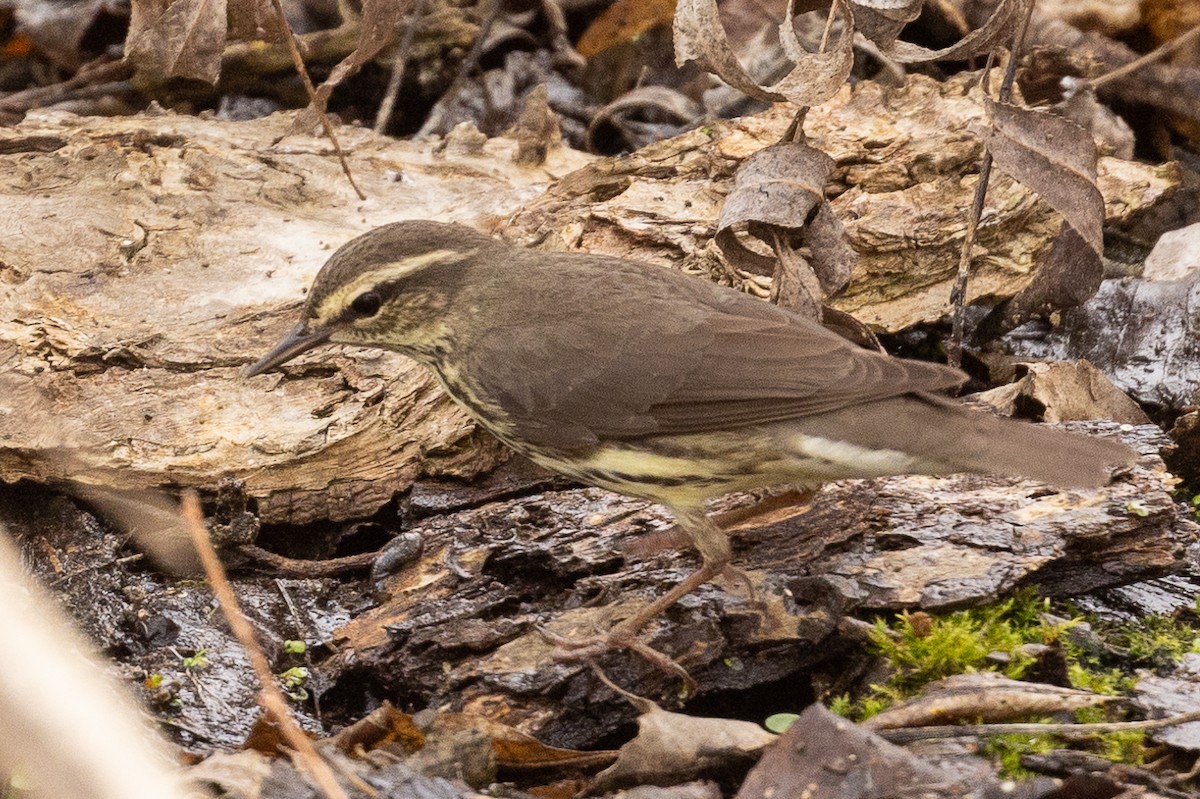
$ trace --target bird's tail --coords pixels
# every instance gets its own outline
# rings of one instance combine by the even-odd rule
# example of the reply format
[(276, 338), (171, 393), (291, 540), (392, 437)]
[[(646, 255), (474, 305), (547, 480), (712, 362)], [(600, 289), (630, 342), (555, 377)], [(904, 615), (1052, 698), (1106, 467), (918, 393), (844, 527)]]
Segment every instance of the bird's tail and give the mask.
[[(1118, 441), (1065, 432), (1037, 424), (1001, 417), (938, 397), (909, 394), (800, 420), (798, 432), (805, 438), (840, 443), (842, 447), (825, 448), (826, 457), (846, 457), (848, 466), (857, 452), (875, 453), (877, 469), (860, 469), (857, 475), (899, 473), (948, 474), (966, 472), (1004, 475), (1032, 479), (1060, 487), (1094, 488), (1108, 484), (1113, 470), (1133, 464), (1137, 453)], [(878, 456), (882, 452), (894, 452), (898, 457), (892, 461)]]

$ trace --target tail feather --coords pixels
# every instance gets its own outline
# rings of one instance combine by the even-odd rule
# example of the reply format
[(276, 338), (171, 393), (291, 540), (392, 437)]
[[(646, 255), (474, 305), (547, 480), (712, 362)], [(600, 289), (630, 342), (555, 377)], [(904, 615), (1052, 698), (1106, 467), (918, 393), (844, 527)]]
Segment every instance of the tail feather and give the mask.
[(1121, 442), (1062, 431), (973, 409), (953, 401), (927, 395), (908, 395), (856, 407), (851, 407), (793, 422), (802, 435), (844, 442), (868, 450), (889, 450), (909, 454), (914, 460), (896, 467), (895, 472), (942, 474), (969, 472), (1029, 478), (1060, 487), (1094, 488), (1108, 484), (1112, 470), (1131, 465), (1137, 454)]

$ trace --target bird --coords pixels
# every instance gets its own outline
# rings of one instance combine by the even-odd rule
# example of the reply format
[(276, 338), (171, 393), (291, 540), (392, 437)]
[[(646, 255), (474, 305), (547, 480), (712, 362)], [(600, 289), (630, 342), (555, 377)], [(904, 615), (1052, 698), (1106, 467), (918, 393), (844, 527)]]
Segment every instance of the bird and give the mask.
[(553, 638), (566, 657), (589, 658), (614, 648), (630, 648), (670, 671), (680, 667), (637, 638), (643, 627), (680, 598), (728, 569), (731, 552), (727, 535), (705, 511), (706, 501), (734, 492), (783, 485), (814, 488), (827, 481), (904, 474), (981, 473), (1031, 479), (1063, 488), (1097, 488), (1133, 461), (1133, 451), (1118, 441), (1073, 434), (975, 410), (945, 395), (963, 384), (965, 374), (942, 364), (898, 358), (857, 346), (806, 317), (728, 287), (662, 266), (586, 252), (550, 252), (523, 248), (459, 224), (414, 220), (384, 225), (353, 238), (332, 254), (313, 280), (298, 325), (243, 374), (258, 375), (325, 344), (392, 349), (428, 368), (452, 399), (506, 446), (546, 468), (583, 483), (663, 505), (700, 555), (701, 567), (657, 599), (602, 634), (578, 639)]

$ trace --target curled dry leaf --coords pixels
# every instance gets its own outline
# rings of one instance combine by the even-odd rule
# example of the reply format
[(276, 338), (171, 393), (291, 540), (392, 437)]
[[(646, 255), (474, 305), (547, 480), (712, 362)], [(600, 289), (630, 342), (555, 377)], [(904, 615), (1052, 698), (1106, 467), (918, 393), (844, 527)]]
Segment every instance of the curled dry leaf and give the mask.
[[(647, 85), (634, 88), (602, 108), (593, 118), (587, 129), (587, 149), (592, 152), (597, 152), (597, 132), (607, 126), (615, 127), (633, 150), (659, 140), (664, 127), (669, 127), (678, 132), (682, 126), (690, 126), (702, 117), (703, 111), (699, 104), (683, 93), (673, 88), (657, 85)], [(651, 126), (653, 137), (638, 135), (639, 124), (629, 119), (630, 114), (639, 111), (651, 111), (666, 122)]]
[(1004, 721), (1016, 718), (1042, 715), (1096, 706), (1117, 698), (1080, 690), (1014, 680), (993, 671), (951, 676), (927, 685), (921, 696), (897, 705), (866, 720), (862, 726), (874, 730), (933, 725), (958, 720)]
[[(738, 170), (732, 191), (726, 200), (717, 227), (716, 241), (732, 265), (754, 273), (775, 276), (775, 300), (817, 318), (822, 300), (840, 292), (849, 281), (854, 255), (846, 242), (843, 227), (824, 199), (824, 187), (834, 167), (834, 161), (830, 156), (803, 143), (793, 142), (769, 146), (750, 156)], [(803, 232), (810, 254), (806, 260), (792, 250), (783, 231)], [(739, 234), (749, 234), (768, 242), (775, 252), (775, 258), (756, 252), (739, 239)]]
[(797, 38), (793, 25), (795, 13), (792, 2), (788, 3), (785, 18), (778, 31), (785, 54), (797, 64), (788, 74), (770, 86), (760, 86), (742, 67), (732, 49), (719, 19), (716, 0), (679, 0), (673, 27), (676, 63), (681, 66), (690, 60), (751, 97), (770, 102), (789, 101), (800, 107), (808, 107), (822, 103), (831, 98), (846, 81), (853, 63), (853, 14), (848, 0), (834, 0), (830, 13), (839, 12), (843, 23), (837, 37), (826, 52), (816, 53), (806, 51)]
[(921, 12), (925, 0), (854, 0), (854, 17), (858, 32), (879, 46), (885, 48), (891, 45), (906, 24), (917, 18)]
[(915, 63), (939, 60), (962, 60), (990, 53), (1011, 36), (1017, 21), (1023, 19), (1028, 12), (1034, 0), (1001, 0), (985, 23), (952, 46), (938, 50), (931, 50), (908, 42), (898, 41), (884, 48), (887, 55), (903, 63)]

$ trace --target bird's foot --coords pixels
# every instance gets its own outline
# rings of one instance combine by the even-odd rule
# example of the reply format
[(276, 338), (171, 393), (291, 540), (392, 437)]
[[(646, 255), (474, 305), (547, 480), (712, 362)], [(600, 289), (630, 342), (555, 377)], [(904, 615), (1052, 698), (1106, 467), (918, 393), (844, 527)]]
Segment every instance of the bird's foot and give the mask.
[(724, 567), (723, 576), (727, 578), (741, 583), (744, 588), (746, 601), (753, 605), (761, 605), (757, 591), (749, 574), (743, 570), (730, 565)]
[(618, 624), (608, 632), (581, 637), (571, 637), (552, 632), (543, 627), (537, 627), (542, 638), (556, 647), (551, 657), (558, 662), (593, 662), (595, 658), (615, 650), (629, 650), (666, 673), (681, 678), (685, 683), (689, 693), (694, 693), (698, 685), (683, 666), (669, 656), (655, 649), (639, 639), (635, 633), (623, 628), (623, 624)]

